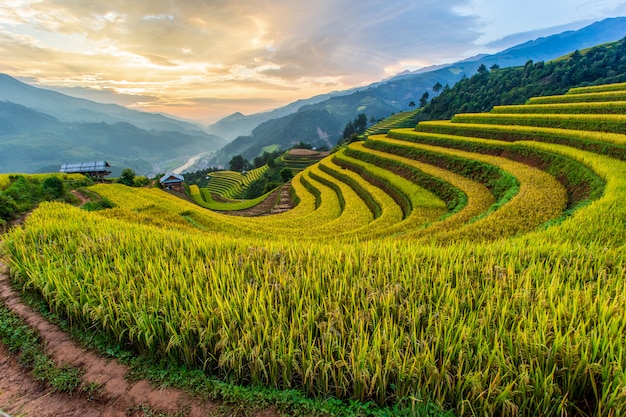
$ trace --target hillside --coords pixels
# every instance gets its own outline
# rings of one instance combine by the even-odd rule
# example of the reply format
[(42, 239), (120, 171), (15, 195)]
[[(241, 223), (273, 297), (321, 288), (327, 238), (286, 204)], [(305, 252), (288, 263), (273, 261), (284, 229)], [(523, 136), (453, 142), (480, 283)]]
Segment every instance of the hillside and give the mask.
[[(431, 98), (437, 95), (431, 88), (438, 82), (443, 86), (454, 84), (465, 76), (471, 77), (482, 64), (488, 68), (497, 63), (501, 68), (523, 65), (529, 60), (544, 61), (555, 59), (576, 50), (618, 40), (625, 36), (626, 18), (613, 18), (598, 22), (576, 31), (569, 31), (522, 44), (493, 55), (481, 55), (452, 64), (434, 68), (430, 71), (419, 70), (413, 73), (404, 73), (369, 86), (342, 93), (322, 101), (292, 108), (296, 112), (272, 121), (271, 126), (265, 126), (259, 131), (253, 131), (246, 139), (240, 138), (237, 146), (222, 150), (213, 158), (205, 163), (209, 166), (226, 165), (229, 159), (239, 152), (253, 157), (261, 153), (263, 147), (274, 144), (286, 149), (293, 143), (301, 140), (317, 146), (327, 146), (327, 141), (318, 135), (318, 129), (328, 135), (328, 141), (335, 144), (347, 122), (352, 120), (360, 113), (365, 113), (368, 118), (381, 119), (401, 111), (410, 110), (408, 104), (412, 101), (417, 103), (424, 92), (428, 92)], [(331, 117), (325, 117), (326, 123), (320, 122), (314, 128), (301, 132), (301, 137), (295, 138), (280, 133), (293, 125), (295, 120), (301, 118), (298, 112), (312, 111), (327, 112)], [(237, 123), (243, 123), (255, 115), (236, 118)]]
[(507, 104), (522, 104), (533, 96), (562, 94), (574, 86), (626, 81), (626, 37), (620, 41), (569, 54), (562, 59), (545, 63), (528, 61), (523, 67), (503, 68), (489, 70), (485, 69), (471, 77), (463, 79), (451, 88), (444, 88), (440, 95), (434, 98), (425, 107), (420, 117), (424, 119), (446, 119), (457, 113), (464, 112), (480, 112), (490, 110), (493, 106)]
[(328, 99), (334, 96), (349, 94), (350, 91), (343, 92), (334, 92), (320, 95), (307, 99), (299, 100), (286, 106), (271, 111), (249, 115), (244, 115), (238, 112), (228, 116), (211, 125), (206, 128), (207, 132), (224, 138), (230, 142), (240, 136), (249, 136), (256, 127), (270, 120), (281, 118), (296, 112), (303, 106), (317, 103)]
[(63, 163), (105, 159), (112, 165), (113, 175), (118, 175), (124, 167), (129, 167), (141, 174), (159, 172), (162, 168), (158, 165), (164, 161), (176, 164), (176, 159), (182, 164), (188, 156), (215, 149), (223, 143), (223, 139), (196, 131), (185, 131), (145, 130), (126, 122), (110, 123), (80, 123), (62, 122), (51, 116), (17, 104), (0, 101), (0, 172), (56, 172)]
[(21, 82), (5, 74), (0, 74), (0, 101), (6, 101), (18, 104), (52, 116), (63, 122), (94, 123), (104, 122), (108, 124), (121, 123), (130, 123), (144, 130), (201, 132), (202, 128), (195, 124), (159, 114), (149, 113), (132, 110), (119, 105), (98, 103), (93, 101), (73, 97), (53, 91), (35, 87)]
[[(626, 213), (626, 83), (571, 89), (567, 94), (529, 100), (528, 104), (495, 107), (490, 113), (456, 114), (451, 121), (432, 121), (354, 142), (298, 174), (291, 183), (298, 205), (288, 213), (260, 218), (234, 217), (210, 211), (161, 191), (102, 184), (89, 188), (116, 204), (116, 209), (90, 212), (61, 203), (46, 203), (32, 213), (25, 225), (6, 235), (6, 252), (19, 288), (33, 289), (72, 325), (108, 337), (110, 350), (126, 357), (140, 353), (167, 368), (153, 373), (160, 383), (182, 378), (176, 367), (199, 370), (192, 383), (220, 378), (239, 385), (236, 391), (293, 415), (329, 414), (327, 399), (333, 398), (333, 415), (515, 415), (522, 417), (545, 415), (618, 416), (626, 410), (624, 340)], [(204, 394), (211, 398), (228, 398), (235, 389), (214, 383)], [(301, 403), (301, 394), (322, 402)]]

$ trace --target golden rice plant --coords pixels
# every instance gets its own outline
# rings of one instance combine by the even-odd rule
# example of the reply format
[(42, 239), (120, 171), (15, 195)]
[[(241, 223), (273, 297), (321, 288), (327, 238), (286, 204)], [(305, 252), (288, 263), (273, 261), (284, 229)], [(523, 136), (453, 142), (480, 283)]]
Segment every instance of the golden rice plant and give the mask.
[[(231, 381), (305, 391), (308, 395), (395, 404), (412, 399), (429, 400), (461, 416), (496, 415), (536, 416), (569, 415), (612, 417), (626, 414), (626, 285), (626, 227), (626, 161), (560, 144), (521, 139), (514, 146), (560, 155), (587, 166), (606, 182), (603, 195), (557, 222), (567, 200), (561, 183), (545, 172), (510, 159), (418, 142), (419, 133), (400, 132), (406, 139), (377, 136), (349, 148), (294, 177), (293, 187), (300, 204), (291, 212), (269, 217), (248, 219), (215, 213), (157, 190), (133, 189), (119, 185), (98, 185), (91, 188), (116, 203), (117, 208), (90, 213), (62, 203), (43, 203), (26, 221), (24, 227), (9, 231), (3, 245), (16, 284), (39, 291), (53, 310), (68, 317), (73, 325), (96, 329), (144, 354), (197, 369)], [(467, 201), (445, 218), (435, 217), (426, 225), (410, 218), (419, 207), (444, 210), (445, 202), (408, 183), (403, 174), (417, 171), (463, 193)], [(442, 156), (438, 161), (467, 161), (466, 167), (493, 167), (479, 171), (516, 177), (515, 195), (502, 198), (488, 180), (408, 158), (421, 152)], [(565, 135), (597, 138), (618, 144), (623, 136), (568, 130)], [(488, 142), (506, 147), (508, 142), (448, 136), (444, 140), (481, 146)], [(385, 182), (375, 185), (341, 166), (343, 162)], [(410, 215), (386, 190), (387, 185), (406, 197), (411, 206)], [(512, 121), (490, 115), (488, 124)], [(545, 127), (514, 127), (550, 133)], [(622, 129), (619, 117), (605, 120)]]
[(539, 114), (626, 114), (626, 101), (603, 101), (601, 102), (582, 102), (560, 103), (538, 104), (512, 105), (508, 105), (494, 106), (490, 114), (520, 114), (524, 113)]

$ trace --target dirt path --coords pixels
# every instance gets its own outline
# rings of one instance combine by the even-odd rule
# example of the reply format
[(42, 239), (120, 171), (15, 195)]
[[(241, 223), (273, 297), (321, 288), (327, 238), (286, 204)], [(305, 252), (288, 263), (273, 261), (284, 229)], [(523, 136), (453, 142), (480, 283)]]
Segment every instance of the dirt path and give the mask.
[(260, 203), (248, 209), (232, 211), (221, 211), (221, 213), (236, 216), (248, 217), (263, 216), (281, 213), (289, 210), (293, 208), (290, 192), (291, 182), (287, 182), (280, 188), (270, 194)]
[[(79, 417), (121, 417), (171, 415), (178, 417), (224, 416), (225, 411), (221, 410), (220, 404), (214, 402), (202, 401), (178, 389), (153, 387), (150, 382), (145, 380), (130, 382), (125, 379), (128, 370), (126, 366), (115, 360), (103, 358), (96, 353), (82, 348), (65, 333), (22, 302), (19, 293), (12, 288), (6, 266), (0, 258), (0, 303), (17, 315), (30, 327), (37, 331), (48, 356), (59, 365), (67, 365), (80, 368), (85, 372), (82, 378), (82, 385), (87, 387), (97, 385), (101, 387), (95, 395), (86, 393), (73, 395), (55, 392), (33, 378), (17, 361), (0, 342), (0, 417), (25, 416), (50, 417), (54, 416)], [(272, 407), (254, 414), (245, 414), (261, 417), (279, 417), (278, 412)], [(80, 200), (82, 205), (89, 201), (89, 197), (77, 191), (71, 191)], [(11, 227), (17, 227), (28, 216), (26, 215), (12, 223)]]
[[(180, 390), (155, 388), (147, 381), (130, 382), (125, 379), (127, 368), (116, 360), (105, 359), (79, 346), (71, 340), (69, 336), (23, 303), (19, 295), (11, 286), (5, 265), (0, 260), (0, 301), (40, 334), (46, 352), (55, 362), (81, 368), (86, 372), (82, 378), (84, 385), (98, 384), (102, 387), (95, 398), (89, 398), (86, 394), (76, 396), (53, 392), (34, 380), (0, 344), (0, 410), (15, 416), (67, 416), (86, 417), (97, 416), (112, 417), (145, 416), (155, 411), (172, 415), (193, 417), (222, 415), (218, 404), (211, 402), (201, 402)], [(277, 417), (278, 413), (269, 408), (256, 415), (267, 417)]]
[(269, 214), (276, 214), (285, 212), (291, 210), (293, 207), (292, 199), (290, 194), (291, 182), (287, 182), (280, 190), (280, 197), (278, 203), (275, 204), (270, 211)]
[(80, 206), (84, 205), (85, 204), (90, 201), (90, 198), (86, 195), (76, 190), (71, 190), (70, 192), (81, 201)]
[[(105, 405), (97, 400), (87, 401), (83, 398), (54, 393), (50, 389), (46, 389), (43, 385), (33, 380), (31, 376), (24, 370), (2, 345), (0, 345), (0, 401), (0, 408), (7, 413), (15, 413), (15, 415), (42, 416), (76, 416), (93, 417), (105, 415)], [(109, 413), (108, 415), (126, 415)], [(0, 412), (0, 416), (8, 415)]]

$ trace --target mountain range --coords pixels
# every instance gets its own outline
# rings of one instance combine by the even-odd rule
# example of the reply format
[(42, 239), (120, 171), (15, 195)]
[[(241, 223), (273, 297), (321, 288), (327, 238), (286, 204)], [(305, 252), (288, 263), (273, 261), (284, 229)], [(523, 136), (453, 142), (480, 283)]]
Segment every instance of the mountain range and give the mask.
[[(492, 55), (478, 55), (452, 64), (437, 66), (412, 72), (405, 72), (389, 79), (360, 88), (346, 91), (321, 100), (319, 95), (310, 102), (303, 100), (298, 102), (297, 110), (280, 118), (266, 121), (252, 129), (251, 133), (244, 133), (228, 144), (211, 157), (199, 161), (198, 169), (207, 166), (225, 166), (233, 155), (240, 154), (250, 160), (267, 149), (279, 147), (285, 149), (301, 141), (317, 146), (332, 146), (337, 142), (346, 124), (360, 113), (366, 114), (367, 118), (377, 120), (403, 110), (409, 110), (409, 102), (417, 103), (423, 94), (427, 92), (431, 98), (436, 94), (432, 88), (436, 83), (452, 85), (464, 77), (473, 75), (481, 64), (489, 68), (495, 64), (502, 68), (523, 65), (528, 61), (548, 61), (572, 52), (623, 38), (626, 34), (626, 16), (602, 20), (575, 31), (568, 31), (526, 42)], [(276, 114), (261, 113), (249, 116), (230, 116), (209, 127), (210, 132), (216, 125), (222, 129), (229, 128), (232, 133), (245, 131), (249, 127), (245, 125), (248, 120), (258, 121)], [(298, 121), (307, 120), (303, 126)], [(290, 127), (296, 126), (297, 130), (293, 131)], [(245, 126), (242, 130), (236, 126)], [(297, 108), (292, 105), (289, 109)]]
[(347, 122), (363, 112), (369, 120), (377, 120), (409, 108), (409, 102), (417, 103), (423, 94), (436, 95), (432, 88), (436, 83), (452, 85), (462, 78), (472, 76), (480, 65), (505, 67), (523, 65), (529, 60), (546, 61), (560, 57), (573, 51), (620, 39), (626, 35), (626, 17), (603, 20), (576, 31), (570, 31), (530, 41), (491, 55), (479, 55), (448, 65), (442, 65), (399, 74), (394, 77), (364, 87), (329, 93), (298, 101), (272, 111), (250, 115), (233, 114), (207, 127), (159, 114), (140, 112), (116, 105), (98, 103), (31, 86), (6, 75), (0, 74), (0, 172), (36, 172), (57, 171), (62, 163), (106, 159), (113, 167), (114, 175), (126, 167), (134, 168), (138, 174), (153, 174), (182, 166), (190, 157), (204, 154), (189, 171), (209, 166), (226, 165), (233, 155), (240, 154), (250, 160), (265, 150), (286, 149), (301, 141), (317, 146), (334, 146)]
[(112, 166), (113, 175), (117, 175), (123, 168), (130, 167), (140, 174), (154, 174), (182, 165), (188, 158), (201, 153), (211, 153), (227, 143), (223, 138), (207, 133), (198, 125), (162, 115), (132, 110), (119, 105), (98, 103), (31, 86), (7, 75), (0, 73), (0, 172), (56, 172), (63, 163), (106, 159)]

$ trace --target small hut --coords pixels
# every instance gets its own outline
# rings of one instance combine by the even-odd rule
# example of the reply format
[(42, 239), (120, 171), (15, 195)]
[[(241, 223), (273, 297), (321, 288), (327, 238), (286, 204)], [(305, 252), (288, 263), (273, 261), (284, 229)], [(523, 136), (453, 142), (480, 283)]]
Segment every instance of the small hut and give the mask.
[(69, 174), (78, 173), (83, 174), (92, 178), (100, 180), (105, 176), (111, 174), (111, 171), (107, 169), (110, 168), (110, 164), (106, 161), (101, 161), (84, 162), (76, 163), (66, 163), (61, 166), (60, 172)]
[(162, 188), (173, 191), (178, 192), (183, 192), (184, 188), (183, 184), (184, 182), (184, 178), (182, 175), (170, 172), (165, 175), (159, 180)]

